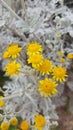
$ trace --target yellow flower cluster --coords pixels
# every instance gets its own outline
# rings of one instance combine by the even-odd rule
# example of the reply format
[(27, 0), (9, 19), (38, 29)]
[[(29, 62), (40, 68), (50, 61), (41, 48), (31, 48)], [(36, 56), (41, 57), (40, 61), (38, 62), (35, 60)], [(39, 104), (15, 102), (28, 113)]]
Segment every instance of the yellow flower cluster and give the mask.
[(4, 122), (1, 123), (1, 130), (8, 130), (10, 125), (15, 126), (17, 126), (18, 122), (17, 118), (15, 117), (14, 117), (10, 119), (9, 123), (4, 121)]
[(58, 53), (58, 57), (59, 55), (60, 57), (59, 61), (62, 63), (65, 63), (64, 52), (63, 51), (59, 51)]
[[(43, 95), (45, 97), (50, 96), (57, 93), (57, 89), (55, 88), (59, 85), (55, 82), (59, 82), (61, 83), (65, 81), (66, 81), (67, 73), (65, 68), (61, 66), (57, 66), (55, 67), (50, 60), (44, 58), (41, 52), (43, 51), (43, 49), (41, 45), (39, 43), (35, 42), (30, 42), (27, 46), (27, 55), (29, 56), (28, 59), (28, 64), (29, 64), (31, 63), (33, 68), (34, 68), (42, 74), (42, 76), (46, 75), (44, 74), (51, 75), (52, 79), (51, 78), (49, 79), (47, 78), (43, 80), (39, 80), (39, 86), (38, 90), (42, 96)], [(59, 56), (61, 56), (65, 53), (63, 51), (59, 51)], [(59, 60), (63, 63), (65, 60), (62, 58)]]
[[(59, 66), (57, 66), (53, 65), (52, 61), (46, 58), (44, 58), (43, 53), (43, 48), (39, 43), (35, 42), (31, 42), (27, 44), (26, 51), (28, 52), (26, 52), (28, 56), (28, 64), (32, 65), (32, 67), (38, 71), (41, 75), (42, 79), (39, 80), (38, 92), (39, 92), (41, 96), (47, 97), (55, 94), (58, 92), (57, 88), (58, 84), (63, 82), (66, 81), (67, 75), (68, 77), (65, 67)], [(20, 71), (21, 64), (19, 63), (15, 60), (14, 59), (20, 56), (20, 51), (21, 53), (22, 48), (17, 45), (19, 44), (11, 44), (7, 49), (5, 53), (3, 54), (3, 58), (10, 59), (10, 60), (6, 66), (5, 69), (6, 70), (6, 74), (11, 76), (11, 77), (15, 75), (18, 75)], [(16, 127), (16, 129), (18, 128), (22, 130), (28, 130), (32, 127), (31, 126), (28, 121), (24, 120), (19, 124), (19, 123), (16, 117), (14, 117), (10, 119), (9, 122), (2, 122), (1, 125), (0, 129), (3, 130), (8, 130), (10, 126)], [(46, 120), (44, 116), (40, 114), (36, 114), (34, 117), (34, 121), (33, 128), (36, 130), (43, 130), (44, 127), (45, 129), (46, 121)], [(60, 51), (59, 51), (58, 55), (60, 56), (60, 60), (62, 63), (66, 61), (65, 60), (63, 57), (64, 52)], [(3, 99), (1, 100), (0, 101), (0, 107), (2, 107), (6, 104), (5, 103)], [(73, 54), (68, 54), (67, 58), (70, 59), (72, 59), (73, 58)], [(3, 96), (0, 96), (0, 98), (3, 98)], [(45, 76), (45, 80), (44, 78)]]
[[(12, 58), (13, 59), (18, 57), (19, 55), (20, 57), (20, 53), (22, 49), (23, 48), (19, 47), (17, 43), (13, 43), (11, 44), (6, 48), (6, 52), (5, 53), (4, 51), (3, 58), (7, 58), (5, 59), (10, 58), (8, 59)], [(15, 75), (18, 75), (20, 70), (21, 64), (16, 62), (16, 60), (13, 60), (11, 61), (5, 66), (6, 74), (11, 76), (11, 77)]]
[[(67, 58), (64, 56), (64, 52), (63, 51), (59, 51), (58, 54), (61, 58), (60, 58), (60, 62), (63, 63), (66, 61), (66, 59), (68, 60), (73, 60), (73, 53), (69, 53), (67, 54)], [(65, 59), (66, 58), (66, 59)]]
[[(0, 127), (1, 129), (2, 130), (9, 130), (10, 126), (15, 126), (20, 128), (18, 129), (25, 130), (29, 130), (31, 125), (29, 124), (30, 123), (25, 120), (22, 120), (20, 124), (19, 125), (18, 121), (16, 117), (14, 117), (10, 119), (9, 122), (3, 121), (5, 122), (2, 122)], [(44, 128), (46, 124), (46, 120), (45, 117), (39, 114), (37, 114), (34, 116), (34, 120), (33, 118), (34, 122), (33, 125), (34, 129), (40, 130), (44, 130), (42, 129)]]
[[(33, 68), (34, 68), (41, 73), (42, 76), (46, 75), (48, 77), (49, 74), (50, 78), (45, 78), (47, 79), (41, 80), (39, 82), (39, 86), (38, 90), (40, 93), (41, 94), (46, 97), (49, 96), (53, 95), (51, 94), (55, 94), (57, 93), (57, 89), (55, 88), (59, 85), (55, 82), (59, 82), (61, 83), (65, 81), (66, 81), (67, 73), (65, 67), (60, 66), (56, 66), (56, 68), (53, 64), (52, 61), (51, 61), (48, 59), (44, 58), (43, 53), (42, 55), (43, 49), (43, 48), (39, 43), (35, 42), (30, 42), (27, 44), (26, 51), (28, 52), (26, 52), (28, 56), (28, 64), (31, 64)], [(19, 56), (22, 49), (22, 48), (17, 45), (19, 44), (11, 44), (7, 49), (3, 56), (5, 58), (11, 58), (13, 59)], [(13, 60), (11, 61), (7, 64), (5, 68), (6, 70), (6, 74), (11, 76), (11, 77), (15, 75), (18, 75), (20, 71), (21, 64), (16, 62), (16, 60)], [(58, 52), (59, 56), (61, 56), (65, 53), (62, 51), (60, 51)], [(63, 58), (62, 58), (60, 60), (63, 64), (64, 60)], [(73, 56), (69, 54), (70, 59)]]
[(41, 71), (39, 72), (43, 75), (48, 74), (51, 74), (49, 73), (53, 70), (52, 69), (53, 66), (51, 61), (47, 59), (44, 59), (43, 55), (41, 53), (43, 50), (42, 46), (38, 43), (36, 42), (30, 42), (29, 44), (28, 42), (27, 49), (27, 53), (29, 57), (28, 60), (29, 65), (31, 63), (33, 68), (34, 68), (39, 71)]
[(43, 50), (42, 46), (38, 43), (36, 42), (32, 42), (28, 43), (26, 50), (27, 48), (27, 55), (29, 56), (28, 60), (28, 64), (30, 64), (31, 63), (33, 68), (37, 69), (42, 63), (43, 58), (44, 59), (42, 54), (41, 53)]
[[(43, 129), (46, 124), (46, 119), (44, 118), (45, 117), (39, 114), (36, 114), (34, 117), (34, 122), (33, 126), (35, 130), (43, 130)], [(19, 128), (22, 130), (29, 130), (30, 128), (30, 124), (25, 120), (23, 120), (20, 125)]]

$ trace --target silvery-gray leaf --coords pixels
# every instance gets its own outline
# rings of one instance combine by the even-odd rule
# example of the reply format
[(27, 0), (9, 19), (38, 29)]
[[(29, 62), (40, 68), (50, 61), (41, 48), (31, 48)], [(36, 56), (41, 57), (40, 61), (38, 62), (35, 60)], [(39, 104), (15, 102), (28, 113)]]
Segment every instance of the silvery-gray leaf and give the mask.
[(29, 30), (29, 27), (27, 23), (27, 22), (20, 20), (18, 20), (14, 23), (16, 27), (21, 29), (26, 32), (30, 31)]
[(0, 27), (4, 26), (5, 25), (5, 21), (4, 20), (0, 20)]
[(69, 32), (71, 37), (72, 36), (73, 38), (73, 30), (70, 30)]

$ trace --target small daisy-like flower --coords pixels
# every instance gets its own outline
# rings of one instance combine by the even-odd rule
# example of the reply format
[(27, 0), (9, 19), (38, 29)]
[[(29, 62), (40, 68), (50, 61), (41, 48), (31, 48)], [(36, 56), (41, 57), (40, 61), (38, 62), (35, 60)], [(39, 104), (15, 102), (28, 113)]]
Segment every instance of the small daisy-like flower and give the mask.
[(28, 59), (28, 63), (32, 63), (32, 67), (35, 68), (39, 67), (39, 66), (42, 62), (43, 58), (42, 54), (38, 53), (39, 54), (34, 54), (30, 57)]
[(34, 118), (35, 125), (34, 123), (35, 128), (39, 129), (37, 130), (42, 130), (43, 128), (46, 124), (46, 120), (45, 120), (44, 116), (40, 115), (41, 114), (36, 114)]
[(8, 122), (2, 122), (1, 126), (1, 130), (8, 130), (9, 127)]
[(60, 58), (60, 62), (63, 63), (65, 62), (65, 59), (64, 58)]
[(45, 59), (41, 62), (43, 63), (38, 67), (38, 69), (42, 74), (42, 75), (46, 74), (50, 74), (50, 73), (52, 70), (53, 66), (51, 61), (47, 59)]
[(65, 68), (61, 66), (58, 66), (54, 68), (53, 73), (53, 78), (57, 81), (59, 81), (62, 82), (67, 80), (65, 79), (68, 75), (67, 76), (67, 72)]
[(27, 54), (30, 55), (37, 53), (44, 51), (43, 50), (42, 46), (38, 43), (36, 42), (30, 42), (29, 44), (28, 42), (27, 49)]
[(4, 53), (3, 57), (6, 58), (10, 58), (11, 57), (13, 59), (21, 55), (19, 53), (21, 52), (22, 48), (17, 45), (19, 44), (14, 43), (16, 44), (12, 44), (7, 47), (7, 51)]
[[(0, 107), (3, 107), (5, 104), (4, 100), (0, 100)], [(4, 97), (2, 96), (0, 96), (0, 99)]]
[(18, 75), (20, 70), (21, 64), (20, 63), (16, 63), (16, 61), (11, 61), (13, 62), (9, 62), (6, 66), (5, 69), (6, 67), (6, 74), (11, 76), (11, 77), (15, 75)]
[(63, 51), (59, 51), (58, 54), (60, 56), (61, 56), (65, 53)]
[(71, 53), (70, 52), (67, 56), (67, 58), (71, 60), (72, 58), (73, 60), (73, 54)]
[(38, 90), (42, 96), (43, 95), (45, 97), (51, 96), (52, 94), (56, 94), (57, 92), (56, 88), (58, 84), (54, 81), (51, 79), (45, 78), (47, 79), (41, 80), (39, 81), (40, 85)]
[(21, 130), (29, 130), (30, 126), (28, 122), (25, 120), (21, 122), (20, 127)]
[(10, 123), (11, 125), (16, 126), (18, 123), (18, 121), (16, 117), (10, 119)]

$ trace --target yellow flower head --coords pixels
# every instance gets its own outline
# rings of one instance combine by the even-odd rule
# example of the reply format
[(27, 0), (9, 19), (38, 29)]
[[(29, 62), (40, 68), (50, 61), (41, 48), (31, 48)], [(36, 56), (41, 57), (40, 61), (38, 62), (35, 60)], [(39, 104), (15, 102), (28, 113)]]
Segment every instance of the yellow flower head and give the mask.
[(10, 124), (14, 126), (15, 126), (19, 123), (18, 122), (17, 118), (13, 117), (15, 118), (11, 118), (10, 120)]
[(47, 59), (45, 59), (41, 62), (43, 63), (38, 67), (38, 69), (42, 74), (42, 75), (46, 74), (50, 74), (50, 72), (51, 72), (53, 67), (52, 62)]
[(20, 127), (21, 130), (29, 130), (30, 125), (29, 124), (26, 120), (25, 120), (21, 122)]
[[(0, 100), (0, 107), (3, 107), (5, 104), (4, 100)], [(4, 97), (2, 96), (0, 96), (0, 99)]]
[(64, 58), (60, 58), (60, 62), (63, 63), (65, 62), (65, 59)]
[(41, 80), (39, 81), (40, 85), (38, 90), (40, 93), (40, 94), (45, 96), (46, 97), (53, 95), (51, 94), (56, 94), (57, 92), (56, 88), (58, 84), (54, 81), (51, 79), (45, 78), (47, 79)]
[(73, 60), (73, 54), (69, 53), (67, 56), (67, 58), (71, 60), (72, 58)]
[(32, 67), (35, 68), (36, 68), (42, 63), (43, 57), (39, 52), (38, 54), (34, 54), (30, 57), (28, 59), (28, 63), (32, 63)]
[(8, 122), (3, 122), (1, 125), (1, 130), (8, 130), (9, 127)]
[(58, 54), (60, 56), (61, 56), (65, 53), (63, 51), (59, 51)]
[(44, 117), (45, 116), (39, 115), (41, 114), (36, 114), (34, 118), (35, 126), (38, 130), (42, 130), (42, 128), (46, 125), (46, 121)]
[(67, 73), (65, 68), (61, 66), (58, 66), (54, 68), (53, 73), (53, 77), (56, 81), (60, 81), (61, 82), (66, 81), (65, 78), (67, 77)]
[(28, 42), (27, 49), (27, 54), (30, 55), (37, 53), (42, 52), (43, 48), (42, 47), (39, 43), (35, 42), (30, 42), (29, 44)]
[(10, 58), (10, 57), (14, 59), (15, 58), (21, 55), (18, 53), (20, 53), (22, 48), (17, 45), (19, 44), (16, 43), (14, 44), (12, 44), (7, 47), (7, 51), (4, 53), (3, 58)]
[(6, 66), (5, 69), (6, 67), (6, 74), (11, 76), (11, 77), (15, 75), (18, 75), (20, 70), (21, 64), (20, 63), (16, 63), (16, 61), (11, 61), (13, 62), (9, 62)]

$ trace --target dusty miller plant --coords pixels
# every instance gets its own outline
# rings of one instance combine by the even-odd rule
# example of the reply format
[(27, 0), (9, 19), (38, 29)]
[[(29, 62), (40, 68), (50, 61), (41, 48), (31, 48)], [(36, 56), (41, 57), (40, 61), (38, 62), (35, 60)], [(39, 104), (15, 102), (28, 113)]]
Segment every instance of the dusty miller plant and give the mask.
[[(20, 68), (23, 73), (20, 72), (19, 76), (17, 76), (13, 77), (11, 82), (6, 82), (6, 84), (2, 87), (6, 90), (5, 91), (1, 90), (3, 92), (4, 98), (0, 99), (0, 101), (2, 100), (6, 101), (4, 106), (0, 108), (2, 111), (0, 117), (1, 115), (1, 121), (7, 121), (7, 122), (13, 117), (20, 117), (24, 120), (27, 120), (30, 124), (30, 129), (33, 130), (34, 128), (34, 116), (38, 113), (44, 115), (44, 116), (46, 120), (46, 124), (44, 128), (42, 129), (46, 130), (50, 130), (50, 126), (54, 125), (58, 125), (57, 122), (58, 118), (57, 114), (55, 110), (57, 106), (59, 106), (64, 105), (66, 101), (66, 97), (61, 97), (62, 94), (64, 90), (64, 83), (58, 85), (58, 92), (56, 95), (47, 98), (41, 97), (37, 90), (38, 84), (38, 80), (43, 78), (42, 77), (30, 64), (29, 66), (27, 62), (26, 47), (28, 42), (37, 41), (35, 42), (40, 43), (44, 50), (43, 54), (45, 58), (51, 60), (55, 67), (56, 66), (62, 66), (68, 69), (72, 58), (68, 57), (68, 53), (69, 54), (73, 55), (73, 45), (72, 40), (70, 44), (69, 42), (66, 38), (67, 36), (72, 37), (73, 37), (73, 15), (70, 9), (63, 4), (63, 0), (35, 0), (33, 1), (29, 0), (25, 1), (21, 0), (21, 4), (22, 8), (19, 9), (17, 14), (2, 0), (1, 1), (1, 7), (2, 5), (6, 7), (6, 9), (2, 9), (8, 13), (4, 15), (0, 21), (0, 26), (2, 33), (0, 34), (2, 39), (4, 42), (3, 46), (1, 45), (2, 50), (0, 51), (1, 59), (3, 54), (2, 51), (3, 50), (4, 53), (6, 45), (8, 44), (17, 42), (24, 50), (24, 52), (21, 52), (21, 56), (17, 59), (22, 65), (24, 67)], [(5, 64), (9, 61), (5, 60), (3, 62), (3, 70), (5, 65)], [(19, 37), (14, 38), (12, 35), (12, 33)], [(59, 52), (64, 52), (62, 53), (64, 54), (59, 56)], [(21, 17), (19, 16), (21, 13)], [(6, 41), (7, 38), (8, 41)], [(72, 87), (71, 90), (72, 92)], [(4, 38), (5, 35), (5, 39)]]

